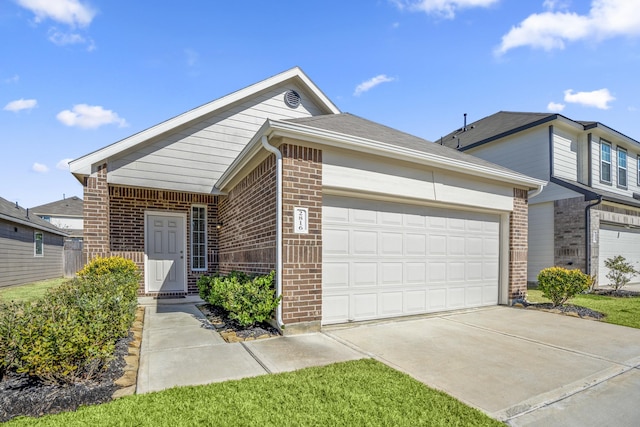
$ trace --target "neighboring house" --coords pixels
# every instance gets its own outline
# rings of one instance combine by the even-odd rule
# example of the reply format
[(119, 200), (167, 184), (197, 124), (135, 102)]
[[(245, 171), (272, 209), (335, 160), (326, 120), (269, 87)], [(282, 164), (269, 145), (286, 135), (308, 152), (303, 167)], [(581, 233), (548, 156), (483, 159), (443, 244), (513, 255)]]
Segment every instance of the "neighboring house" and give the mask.
[(83, 200), (76, 196), (71, 197), (31, 208), (32, 212), (52, 224), (68, 233), (70, 238), (77, 239), (82, 239), (83, 235)]
[(526, 290), (526, 244), (517, 237), (527, 233), (527, 192), (544, 186), (542, 181), (340, 111), (300, 69), (296, 67), (178, 116), (71, 162), (70, 170), (84, 186), (84, 247), (88, 260), (96, 256), (119, 255), (135, 260), (145, 274), (139, 294), (161, 296), (197, 293), (196, 279), (203, 274), (241, 270), (251, 273), (277, 272), (276, 290), (283, 298), (276, 314), (276, 323), (288, 333), (318, 329), (319, 325), (508, 303)]
[(605, 259), (621, 254), (640, 268), (640, 143), (598, 122), (572, 120), (559, 114), (511, 112), (498, 112), (461, 128), (440, 139), (442, 144), (549, 182), (541, 194), (529, 200), (529, 245), (528, 280), (535, 283), (540, 269), (556, 265), (571, 268), (578, 268), (596, 278), (600, 286), (607, 285)]
[(45, 221), (30, 211), (0, 197), (0, 287), (19, 285), (63, 276), (63, 246), (66, 233), (58, 228)]

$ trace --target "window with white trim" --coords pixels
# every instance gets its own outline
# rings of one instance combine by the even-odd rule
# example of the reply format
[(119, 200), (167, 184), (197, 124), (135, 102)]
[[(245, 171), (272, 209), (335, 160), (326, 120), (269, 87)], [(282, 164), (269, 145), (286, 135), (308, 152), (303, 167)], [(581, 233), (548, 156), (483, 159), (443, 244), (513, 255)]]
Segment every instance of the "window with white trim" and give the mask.
[(206, 207), (194, 205), (191, 210), (191, 271), (207, 271), (207, 218)]
[(607, 183), (611, 183), (611, 144), (601, 140), (600, 149), (600, 181)]
[(619, 187), (627, 188), (627, 151), (619, 146), (617, 149), (617, 183)]
[(640, 186), (640, 155), (638, 155), (637, 158), (637, 185)]
[(34, 232), (34, 256), (38, 257), (42, 257), (44, 254), (43, 233), (41, 232)]

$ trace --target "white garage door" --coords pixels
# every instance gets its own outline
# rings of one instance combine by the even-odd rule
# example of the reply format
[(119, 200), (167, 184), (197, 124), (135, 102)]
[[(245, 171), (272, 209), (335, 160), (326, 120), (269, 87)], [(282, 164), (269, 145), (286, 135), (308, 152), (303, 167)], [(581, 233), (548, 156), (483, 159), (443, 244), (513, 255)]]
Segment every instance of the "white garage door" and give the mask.
[[(604, 265), (605, 259), (621, 255), (625, 257), (627, 261), (633, 263), (636, 269), (640, 269), (640, 229), (628, 229), (618, 226), (606, 224), (601, 224), (600, 233), (598, 282), (599, 286), (606, 286), (610, 281), (605, 277), (609, 270)], [(636, 277), (632, 278), (632, 283), (637, 283), (640, 279), (637, 275)]]
[(499, 216), (444, 209), (325, 196), (323, 203), (323, 323), (328, 324), (498, 304), (499, 276)]

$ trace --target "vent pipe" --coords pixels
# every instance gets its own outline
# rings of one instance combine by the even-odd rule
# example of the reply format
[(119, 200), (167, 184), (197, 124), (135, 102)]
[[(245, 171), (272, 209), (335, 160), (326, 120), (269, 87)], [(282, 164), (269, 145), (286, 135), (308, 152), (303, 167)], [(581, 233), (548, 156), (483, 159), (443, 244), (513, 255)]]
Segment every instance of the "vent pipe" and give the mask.
[(463, 131), (464, 133), (467, 129), (467, 113), (464, 113), (464, 120)]

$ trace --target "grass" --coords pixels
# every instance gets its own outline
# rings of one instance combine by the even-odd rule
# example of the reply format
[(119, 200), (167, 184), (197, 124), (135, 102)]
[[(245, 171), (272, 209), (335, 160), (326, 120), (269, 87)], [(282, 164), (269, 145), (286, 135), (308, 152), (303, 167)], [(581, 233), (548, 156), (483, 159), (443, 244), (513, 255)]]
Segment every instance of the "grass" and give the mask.
[(18, 286), (14, 286), (7, 288), (0, 288), (0, 300), (9, 301), (26, 301), (24, 302), (32, 301), (39, 298), (45, 294), (48, 289), (58, 286), (69, 279), (61, 278), (54, 278), (56, 279), (51, 279)]
[[(608, 323), (631, 327), (640, 329), (640, 297), (617, 297), (589, 294), (581, 294), (571, 299), (567, 303), (575, 305), (589, 308), (605, 314), (604, 321)], [(527, 290), (527, 300), (534, 303), (541, 302), (550, 302), (550, 300), (543, 298), (541, 290), (532, 289)]]
[(262, 376), (201, 386), (181, 387), (154, 393), (130, 396), (102, 405), (81, 408), (77, 411), (38, 418), (20, 418), (8, 422), (6, 426), (23, 426), (27, 425), (50, 426), (120, 425), (153, 426), (161, 425), (182, 426), (205, 425), (230, 426), (324, 426), (337, 425), (360, 426), (498, 426), (503, 425), (479, 411), (469, 407), (444, 393), (431, 389), (410, 377), (372, 359), (364, 359), (286, 373)]

